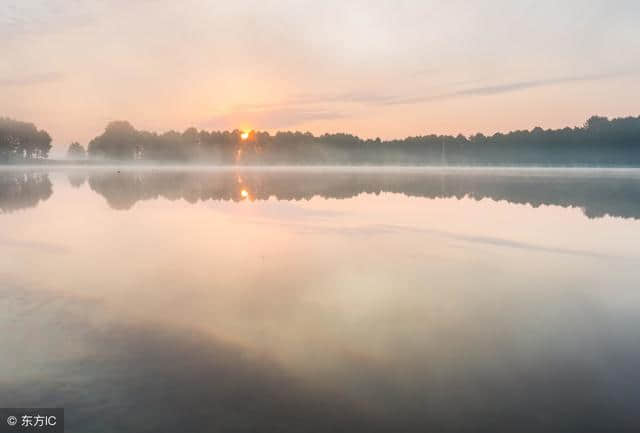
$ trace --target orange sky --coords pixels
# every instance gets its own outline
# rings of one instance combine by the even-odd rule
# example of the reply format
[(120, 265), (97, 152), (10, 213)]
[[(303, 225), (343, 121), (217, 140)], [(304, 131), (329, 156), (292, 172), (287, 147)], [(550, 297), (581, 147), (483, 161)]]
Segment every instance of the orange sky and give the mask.
[(496, 1), (483, 3), (428, 1), (324, 1), (267, 2), (257, 1), (212, 2), (201, 0), (171, 1), (117, 1), (9, 0), (0, 4), (0, 115), (33, 122), (53, 135), (54, 153), (64, 151), (71, 140), (85, 144), (112, 120), (127, 119), (140, 129), (161, 131), (192, 126), (209, 129), (252, 128), (271, 131), (282, 129), (308, 130), (315, 133), (346, 131), (365, 137), (391, 138), (430, 133), (489, 133), (536, 126), (553, 127), (581, 125), (590, 114), (617, 116), (640, 115), (640, 5), (634, 1), (606, 2)]

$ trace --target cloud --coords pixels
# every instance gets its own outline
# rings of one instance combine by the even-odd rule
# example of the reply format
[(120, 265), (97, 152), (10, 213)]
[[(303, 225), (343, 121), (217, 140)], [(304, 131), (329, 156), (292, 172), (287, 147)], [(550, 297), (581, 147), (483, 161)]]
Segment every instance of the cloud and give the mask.
[[(368, 105), (407, 105), (442, 100), (459, 97), (478, 96), (487, 96), (515, 92), (532, 88), (556, 85), (565, 83), (595, 81), (618, 77), (629, 74), (631, 72), (615, 72), (611, 73), (595, 74), (579, 76), (570, 76), (533, 80), (519, 81), (507, 83), (472, 87), (454, 91), (430, 95), (409, 96), (403, 95), (362, 91), (358, 91), (329, 94), (303, 94), (297, 95), (278, 103), (252, 104), (245, 104), (235, 107), (236, 109), (255, 110), (266, 110), (270, 109), (287, 110), (295, 113), (295, 107), (339, 103), (358, 103)], [(469, 83), (468, 79), (460, 83)]]
[(206, 121), (201, 123), (200, 127), (219, 128), (236, 128), (240, 125), (246, 124), (253, 125), (260, 125), (261, 128), (270, 129), (284, 128), (318, 120), (334, 119), (346, 117), (340, 112), (331, 110), (315, 109), (280, 108), (251, 111), (236, 111), (212, 117)]
[(389, 105), (412, 104), (467, 96), (485, 96), (519, 91), (531, 88), (541, 87), (574, 82), (595, 81), (612, 78), (628, 74), (629, 73), (610, 73), (606, 74), (598, 74), (579, 76), (572, 76), (544, 79), (514, 82), (502, 84), (485, 86), (474, 87), (452, 92), (442, 93), (437, 95), (390, 99), (384, 104)]
[(116, 2), (110, 2), (102, 0), (95, 1), (75, 0), (44, 0), (14, 1), (10, 0), (0, 5), (0, 34), (6, 39), (20, 38), (26, 35), (40, 35), (69, 30), (70, 28), (87, 27), (93, 24), (101, 17), (106, 16), (111, 8), (117, 8)]
[(48, 73), (44, 73), (28, 75), (17, 77), (10, 77), (0, 78), (0, 86), (13, 87), (17, 87), (34, 85), (47, 83), (61, 81), (65, 77), (61, 74), (56, 72), (50, 72)]
[(301, 94), (295, 95), (281, 102), (256, 104), (241, 104), (234, 107), (237, 110), (258, 110), (279, 109), (292, 108), (298, 106), (332, 103), (358, 103), (373, 104), (389, 102), (397, 98), (397, 96), (379, 94), (374, 92), (358, 91), (351, 91), (353, 92), (316, 94)]
[(465, 88), (458, 90), (429, 95), (408, 96), (395, 93), (380, 93), (376, 91), (359, 90), (339, 93), (312, 94), (306, 93), (294, 95), (280, 102), (235, 105), (229, 113), (215, 116), (202, 123), (201, 127), (224, 128), (236, 128), (240, 125), (260, 125), (261, 128), (270, 129), (286, 128), (318, 120), (336, 119), (348, 117), (345, 113), (329, 108), (339, 104), (359, 104), (371, 106), (384, 106), (417, 104), (456, 98), (479, 96), (488, 96), (516, 92), (528, 89), (551, 86), (567, 83), (598, 81), (628, 75), (636, 71), (628, 71), (575, 76), (569, 76), (520, 81)]

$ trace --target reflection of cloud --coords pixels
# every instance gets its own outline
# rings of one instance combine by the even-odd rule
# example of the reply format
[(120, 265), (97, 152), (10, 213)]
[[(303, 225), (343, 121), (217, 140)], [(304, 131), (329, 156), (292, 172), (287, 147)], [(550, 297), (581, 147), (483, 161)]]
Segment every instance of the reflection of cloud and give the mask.
[(301, 233), (324, 233), (331, 232), (343, 235), (368, 236), (382, 235), (403, 232), (409, 232), (440, 237), (458, 241), (488, 245), (501, 247), (560, 254), (590, 257), (595, 258), (612, 258), (619, 259), (619, 257), (615, 257), (590, 251), (552, 247), (514, 240), (488, 236), (468, 235), (449, 232), (408, 226), (380, 224), (371, 224), (373, 225), (347, 226), (298, 225), (293, 228)]
[(69, 249), (64, 246), (55, 244), (38, 241), (18, 240), (4, 238), (0, 238), (0, 247), (19, 248), (24, 248), (33, 249), (41, 252), (56, 253), (54, 254), (67, 253)]
[(438, 234), (442, 236), (466, 242), (476, 243), (496, 246), (501, 247), (521, 249), (525, 250), (552, 253), (600, 258), (616, 258), (611, 256), (590, 251), (560, 248), (556, 247), (551, 247), (507, 239), (483, 236), (465, 235), (442, 232), (436, 232), (433, 234)]
[(4, 405), (62, 406), (66, 408), (66, 426), (69, 431), (166, 432), (247, 432), (254, 431), (329, 432), (340, 426), (340, 431), (375, 431), (375, 423), (343, 397), (326, 391), (308, 389), (268, 359), (252, 356), (240, 348), (194, 332), (141, 327), (121, 327), (99, 330), (89, 327), (88, 339), (95, 348), (91, 359), (65, 363), (46, 380), (13, 386), (5, 382), (0, 383), (0, 402)]
[[(263, 355), (189, 329), (126, 323), (107, 325), (100, 320), (103, 305), (67, 297), (62, 304), (58, 297), (27, 290), (18, 292), (0, 289), (0, 300), (21, 306), (20, 323), (0, 334), (0, 343), (13, 342), (0, 359), (18, 367), (16, 352), (29, 355), (20, 366), (21, 380), (5, 374), (0, 381), (0, 406), (66, 407), (66, 431), (143, 432), (408, 432), (511, 432), (526, 424), (530, 431), (574, 432), (579, 431), (636, 431), (639, 421), (635, 414), (640, 397), (636, 371), (640, 356), (632, 323), (627, 330), (604, 308), (590, 307), (581, 299), (558, 297), (536, 302), (536, 296), (500, 300), (496, 306), (491, 295), (468, 296), (454, 293), (444, 299), (470, 305), (468, 317), (460, 323), (455, 316), (426, 315), (415, 305), (389, 305), (376, 316), (381, 325), (365, 328), (367, 321), (356, 326), (373, 341), (372, 351), (383, 356), (377, 358), (356, 349), (364, 343), (348, 329), (336, 340), (300, 339), (298, 350), (332, 352), (336, 370), (320, 369), (315, 377), (297, 378)], [(337, 323), (314, 322), (312, 316), (305, 326), (333, 326)], [(301, 327), (300, 337), (310, 331)]]
[(224, 213), (228, 215), (232, 214), (236, 216), (246, 215), (252, 218), (259, 217), (257, 218), (273, 219), (281, 221), (290, 221), (297, 220), (306, 221), (312, 218), (317, 219), (335, 218), (344, 215), (340, 212), (331, 210), (319, 209), (314, 209), (297, 205), (293, 203), (284, 201), (272, 202), (274, 201), (265, 201), (258, 203), (253, 203), (250, 207), (240, 206), (230, 203), (225, 206)]

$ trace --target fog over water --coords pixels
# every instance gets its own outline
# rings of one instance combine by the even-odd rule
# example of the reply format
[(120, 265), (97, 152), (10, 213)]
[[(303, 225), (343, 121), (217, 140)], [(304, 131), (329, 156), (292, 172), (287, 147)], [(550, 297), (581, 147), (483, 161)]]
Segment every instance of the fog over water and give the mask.
[(65, 406), (68, 432), (220, 432), (373, 432), (476, 431), (571, 432), (638, 431), (640, 395), (639, 269), (640, 259), (640, 170), (455, 169), (398, 169), (76, 168), (0, 169), (0, 406)]

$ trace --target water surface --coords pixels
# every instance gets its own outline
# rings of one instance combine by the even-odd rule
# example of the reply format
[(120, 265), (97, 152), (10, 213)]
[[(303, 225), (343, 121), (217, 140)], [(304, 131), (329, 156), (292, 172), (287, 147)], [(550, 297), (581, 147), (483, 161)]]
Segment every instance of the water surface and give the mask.
[(0, 406), (64, 406), (69, 432), (282, 431), (417, 431), (638, 431), (637, 409), (640, 402), (640, 295), (640, 170), (448, 169), (162, 169), (0, 169)]

